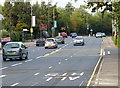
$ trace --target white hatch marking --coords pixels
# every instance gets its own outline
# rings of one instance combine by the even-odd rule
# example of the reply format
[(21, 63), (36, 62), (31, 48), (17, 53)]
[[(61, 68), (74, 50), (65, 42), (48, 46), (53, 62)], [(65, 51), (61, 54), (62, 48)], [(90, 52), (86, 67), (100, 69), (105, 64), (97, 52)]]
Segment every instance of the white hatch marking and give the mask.
[[(68, 77), (64, 77), (61, 79), (62, 81), (66, 79)], [(68, 74), (66, 73), (65, 73), (61, 76), (66, 76)]]
[(24, 62), (29, 62), (33, 60), (31, 59)]
[(53, 67), (51, 66), (48, 68), (51, 69)]
[(1, 75), (0, 78), (2, 78), (6, 76), (7, 75)]
[(50, 81), (53, 77), (49, 77), (46, 81)]
[(4, 68), (0, 68), (0, 70), (3, 70), (9, 67), (2, 67)]
[(82, 85), (84, 81), (82, 81), (79, 86), (81, 86)]
[(33, 74), (36, 76), (40, 74), (38, 73)]
[(19, 84), (20, 83), (15, 83), (10, 86), (15, 86)]
[(57, 63), (60, 64), (61, 64), (61, 62)]
[(18, 63), (16, 64), (10, 65), (14, 67), (15, 66), (21, 65), (23, 63)]

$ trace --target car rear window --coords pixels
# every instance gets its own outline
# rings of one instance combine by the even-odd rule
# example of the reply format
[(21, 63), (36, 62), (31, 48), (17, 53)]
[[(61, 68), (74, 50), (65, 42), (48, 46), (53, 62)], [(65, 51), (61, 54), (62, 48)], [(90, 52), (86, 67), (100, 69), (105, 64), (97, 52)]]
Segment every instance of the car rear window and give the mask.
[(19, 48), (19, 44), (15, 43), (9, 43), (11, 44), (7, 44), (3, 47), (8, 48)]
[(54, 42), (54, 40), (52, 39), (47, 39), (46, 41), (50, 42)]
[(84, 38), (75, 38), (76, 40), (80, 40)]

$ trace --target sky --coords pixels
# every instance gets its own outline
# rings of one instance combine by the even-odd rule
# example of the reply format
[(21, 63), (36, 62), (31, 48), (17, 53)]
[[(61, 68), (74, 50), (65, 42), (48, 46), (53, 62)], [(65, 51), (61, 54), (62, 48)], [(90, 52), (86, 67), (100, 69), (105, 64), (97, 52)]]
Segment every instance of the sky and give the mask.
[[(79, 8), (81, 6), (79, 5), (84, 5), (84, 3), (85, 5), (84, 0), (79, 0), (76, 2), (74, 2), (74, 0), (49, 0), (49, 1), (53, 2), (52, 3), (53, 6), (56, 2), (57, 4), (57, 6), (60, 7), (64, 8), (68, 2), (71, 2), (74, 7)], [(45, 1), (47, 5), (48, 1), (48, 0), (37, 0), (32, 0), (32, 4), (33, 4), (37, 3), (35, 2), (38, 1), (39, 5), (41, 2), (41, 1)], [(4, 5), (5, 0), (0, 0), (0, 4), (3, 5)]]

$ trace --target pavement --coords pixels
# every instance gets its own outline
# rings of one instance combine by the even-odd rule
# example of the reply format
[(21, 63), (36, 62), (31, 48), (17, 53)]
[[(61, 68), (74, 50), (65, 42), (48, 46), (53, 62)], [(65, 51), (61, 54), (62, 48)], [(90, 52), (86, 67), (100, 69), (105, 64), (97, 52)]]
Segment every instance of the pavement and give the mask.
[(105, 37), (103, 40), (103, 51), (104, 49), (103, 54), (103, 58), (101, 62), (100, 66), (97, 73), (91, 83), (91, 86), (110, 86), (114, 87), (113, 86), (118, 88), (119, 86), (120, 88), (118, 81), (118, 76), (119, 78), (118, 73), (118, 56), (120, 52), (118, 52), (120, 49), (117, 48), (114, 44), (111, 38), (112, 37)]

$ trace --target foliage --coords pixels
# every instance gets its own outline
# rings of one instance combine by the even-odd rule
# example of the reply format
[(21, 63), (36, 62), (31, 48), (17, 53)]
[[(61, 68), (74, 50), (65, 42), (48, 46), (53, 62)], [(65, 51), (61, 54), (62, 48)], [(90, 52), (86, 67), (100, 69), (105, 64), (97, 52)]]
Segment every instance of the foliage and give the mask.
[(9, 37), (9, 32), (5, 30), (1, 30), (2, 34), (0, 37), (4, 38)]
[(16, 31), (12, 31), (11, 34), (11, 40), (14, 41), (21, 41), (21, 33)]

